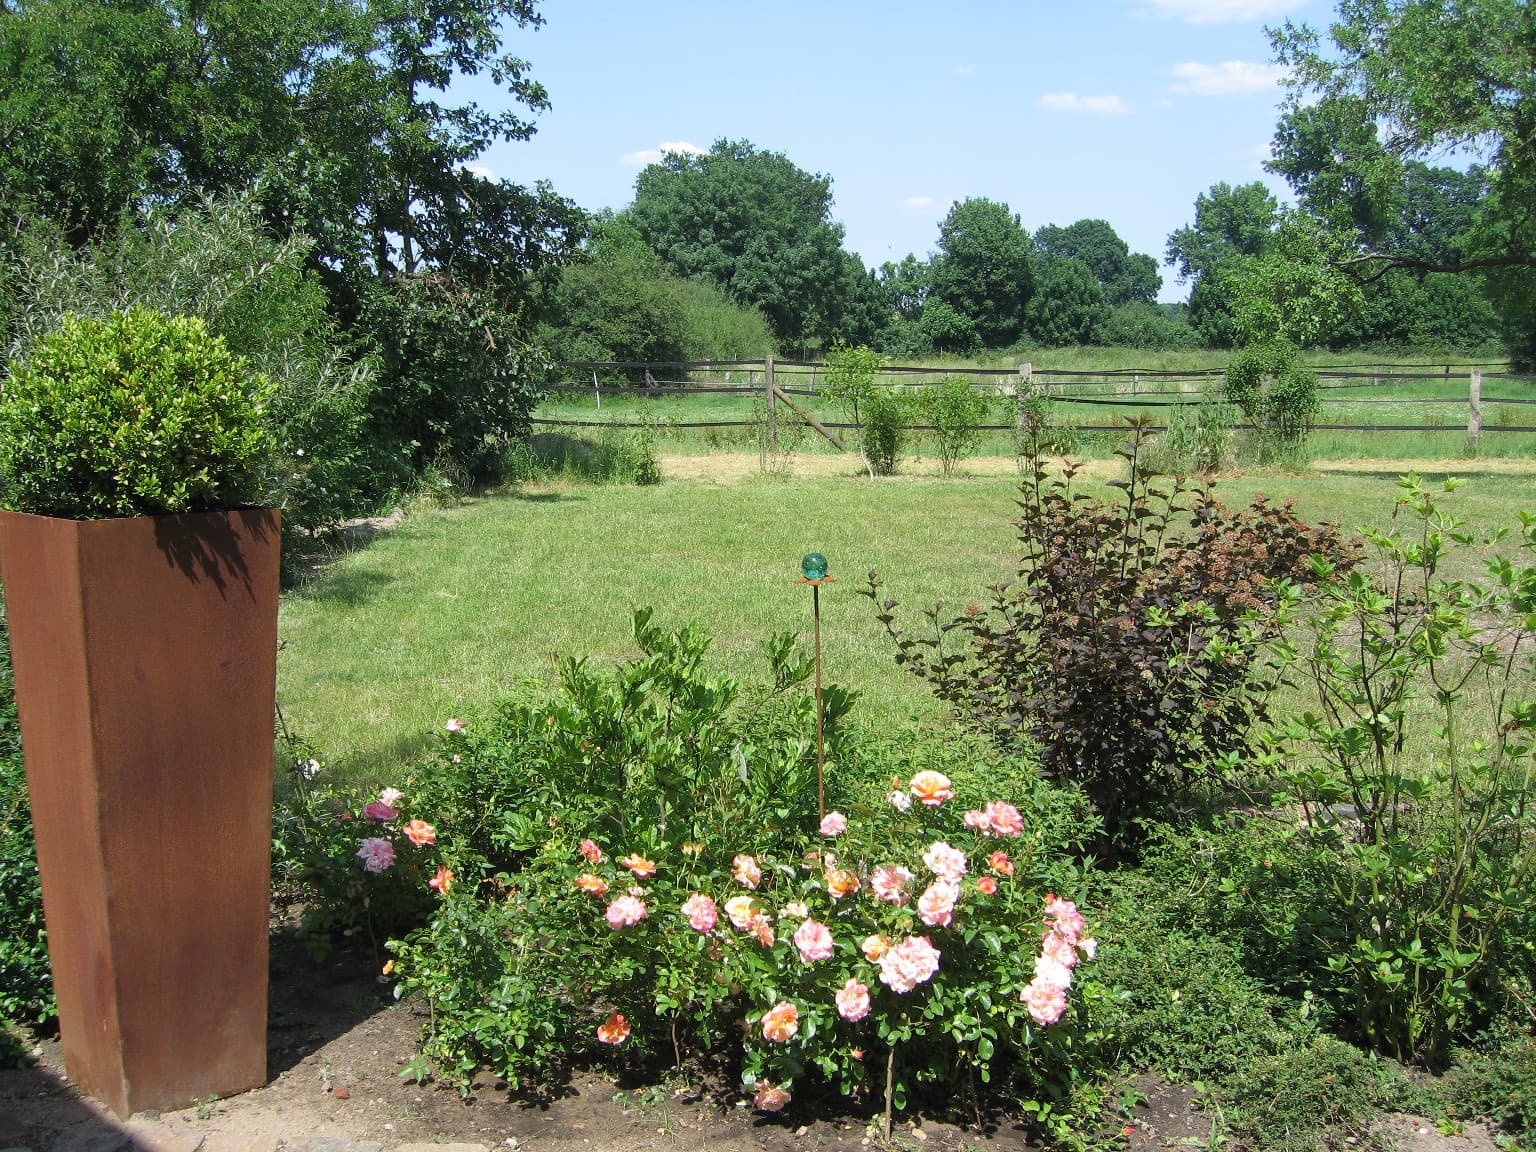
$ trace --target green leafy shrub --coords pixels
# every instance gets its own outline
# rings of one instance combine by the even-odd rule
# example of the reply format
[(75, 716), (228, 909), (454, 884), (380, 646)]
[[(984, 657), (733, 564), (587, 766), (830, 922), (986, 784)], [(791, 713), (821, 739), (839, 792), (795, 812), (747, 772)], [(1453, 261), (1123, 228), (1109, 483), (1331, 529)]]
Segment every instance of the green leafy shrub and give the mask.
[(1301, 809), (1305, 843), (1329, 877), (1323, 916), (1313, 937), (1318, 983), (1356, 1036), (1395, 1058), (1434, 1063), (1497, 1004), (1491, 977), (1531, 918), (1536, 846), (1531, 810), (1536, 746), (1536, 658), (1529, 647), (1536, 623), (1536, 514), (1522, 513), (1518, 557), (1493, 555), (1482, 578), (1445, 576), (1442, 570), (1458, 547), (1476, 542), (1414, 476), (1402, 479), (1397, 518), (1390, 529), (1366, 532), (1372, 563), (1341, 570), (1320, 554), (1312, 560), (1319, 591), (1305, 637), (1287, 649), (1314, 691), (1318, 707), (1290, 718), (1274, 737), (1272, 753), (1287, 795)]
[(988, 402), (965, 377), (951, 376), (923, 390), (918, 401), (922, 414), (931, 428), (943, 475), (951, 477), (959, 460), (973, 452), (980, 437), (981, 427), (987, 416)]
[(1070, 423), (1060, 419), (1055, 404), (1046, 389), (1036, 385), (1014, 391), (1011, 404), (1014, 429), (1014, 452), (1022, 461), (1035, 449), (1050, 455), (1069, 455), (1078, 445), (1078, 430)]
[(875, 475), (887, 476), (896, 474), (905, 447), (908, 431), (908, 398), (894, 389), (876, 389), (868, 397), (865, 404), (865, 421), (861, 442), (867, 460)]
[[(0, 613), (0, 1023), (36, 1024), (51, 1020), (57, 1013), (46, 943), (41, 892), (13, 686), (8, 630)], [(0, 1041), (0, 1067), (5, 1065), (4, 1046)]]
[(1308, 1152), (1333, 1143), (1327, 1137), (1347, 1137), (1356, 1142), (1363, 1138), (1379, 1108), (1392, 1102), (1398, 1091), (1385, 1067), (1358, 1049), (1328, 1035), (1316, 1035), (1249, 1062), (1222, 1084), (1222, 1097), (1232, 1130), (1249, 1146), (1280, 1152)]
[(59, 330), (39, 340), (25, 363), (13, 365), (0, 402), (0, 469), (10, 506), (25, 512), (83, 519), (189, 512), (255, 505), (263, 499), (271, 473), (273, 440), (263, 418), (273, 387), (255, 375), (194, 317), (168, 318), (148, 310), (133, 310), (102, 320), (68, 316)]
[(604, 429), (594, 435), (543, 435), (512, 443), (504, 454), (500, 469), (500, 479), (511, 483), (562, 479), (601, 484), (630, 484), (645, 486), (659, 484), (662, 479), (660, 459), (656, 444), (656, 424), (647, 420), (630, 427)]
[(1237, 409), (1208, 395), (1203, 395), (1198, 403), (1171, 406), (1166, 409), (1166, 429), (1154, 440), (1148, 459), (1149, 468), (1165, 474), (1184, 476), (1216, 473), (1230, 467), (1234, 459), (1232, 428), (1236, 424)]
[(1295, 348), (1285, 343), (1275, 342), (1248, 347), (1233, 358), (1226, 370), (1225, 393), (1229, 402), (1237, 407), (1258, 433), (1262, 460), (1283, 459), (1298, 453), (1302, 448), (1319, 409), (1317, 374), (1301, 364)]
[(1030, 448), (1017, 525), (1022, 552), (1016, 580), (988, 588), (989, 602), (941, 623), (937, 608), (927, 614), (935, 633), (917, 638), (896, 626), (893, 600), (882, 600), (874, 573), (867, 592), (895, 646), (897, 662), (931, 684), (940, 697), (1006, 747), (1038, 744), (1046, 773), (1081, 786), (1124, 846), (1135, 840), (1135, 821), (1158, 811), (1204, 772), (1215, 770), (1248, 747), (1252, 725), (1266, 716), (1268, 694), (1278, 670), (1265, 645), (1279, 633), (1296, 582), (1309, 576), (1309, 557), (1319, 553), (1347, 568), (1349, 549), (1332, 528), (1311, 529), (1286, 508), (1271, 507), (1262, 497), (1234, 514), (1217, 503), (1208, 488), (1149, 476), (1142, 464), (1148, 433), (1142, 423), (1120, 454), (1129, 470), (1116, 499), (1094, 499), (1074, 489), (1075, 466), (1050, 467), (1038, 439)]
[(1446, 1077), (1451, 1112), (1463, 1118), (1487, 1118), (1499, 1124), (1525, 1146), (1536, 1137), (1536, 1033), (1513, 1031), (1500, 1035), (1477, 1047), (1458, 1050), (1456, 1061)]

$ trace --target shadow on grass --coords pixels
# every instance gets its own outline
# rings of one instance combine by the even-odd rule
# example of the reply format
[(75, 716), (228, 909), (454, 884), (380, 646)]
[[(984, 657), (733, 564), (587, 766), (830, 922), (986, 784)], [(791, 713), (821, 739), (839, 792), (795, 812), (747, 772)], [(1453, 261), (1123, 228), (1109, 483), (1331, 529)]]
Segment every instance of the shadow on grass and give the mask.
[(295, 590), (303, 598), (321, 603), (349, 607), (354, 607), (368, 602), (384, 587), (393, 581), (394, 577), (388, 573), (372, 569), (331, 569), (317, 573), (300, 584)]

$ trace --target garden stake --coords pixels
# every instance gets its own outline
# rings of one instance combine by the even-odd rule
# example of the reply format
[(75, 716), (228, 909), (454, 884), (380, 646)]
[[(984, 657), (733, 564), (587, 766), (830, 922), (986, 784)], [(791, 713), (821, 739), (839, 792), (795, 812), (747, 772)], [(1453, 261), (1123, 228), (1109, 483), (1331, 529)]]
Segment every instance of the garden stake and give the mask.
[(802, 575), (796, 583), (810, 583), (813, 593), (816, 716), (817, 722), (817, 758), (818, 820), (825, 820), (823, 703), (819, 603), (819, 588), (824, 583), (835, 582), (827, 573), (828, 564), (824, 555), (813, 551), (803, 557), (801, 567)]

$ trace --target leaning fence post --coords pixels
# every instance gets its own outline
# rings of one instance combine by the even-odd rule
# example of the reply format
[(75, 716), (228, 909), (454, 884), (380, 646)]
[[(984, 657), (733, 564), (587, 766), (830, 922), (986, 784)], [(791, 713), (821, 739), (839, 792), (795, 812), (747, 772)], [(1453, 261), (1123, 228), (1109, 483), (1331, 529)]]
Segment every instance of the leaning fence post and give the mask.
[(596, 401), (596, 407), (600, 410), (601, 403), (601, 399), (597, 373), (593, 368), (592, 376)]
[(1469, 452), (1477, 452), (1482, 428), (1481, 391), (1482, 373), (1474, 368), (1470, 373), (1469, 394), (1469, 408), (1467, 432)]

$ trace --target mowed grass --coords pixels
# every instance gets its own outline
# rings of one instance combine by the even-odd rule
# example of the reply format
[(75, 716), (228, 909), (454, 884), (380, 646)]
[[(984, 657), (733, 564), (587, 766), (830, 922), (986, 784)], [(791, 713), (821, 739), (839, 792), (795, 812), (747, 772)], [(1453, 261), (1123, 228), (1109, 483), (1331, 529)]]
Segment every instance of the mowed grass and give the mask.
[[(872, 483), (849, 462), (845, 470), (812, 479), (759, 475), (743, 464), (729, 481), (674, 479), (652, 488), (545, 485), (415, 512), (367, 547), (343, 556), (307, 585), (284, 595), (278, 697), (290, 725), (313, 742), (322, 759), (363, 780), (390, 780), (454, 716), (475, 717), (523, 678), (550, 679), (553, 655), (584, 655), (605, 663), (631, 656), (630, 615), (636, 606), (649, 605), (669, 627), (696, 621), (716, 637), (714, 656), (718, 669), (749, 679), (762, 673), (758, 642), (773, 630), (794, 630), (810, 643), (811, 592), (795, 582), (802, 553), (815, 549), (828, 555), (836, 581), (821, 594), (826, 674), (863, 692), (857, 715), (876, 728), (941, 712), (926, 687), (896, 666), (870, 600), (857, 594), (873, 567), (917, 628), (919, 609), (941, 602), (954, 611), (984, 598), (983, 585), (1011, 574), (1017, 478), (998, 460), (990, 475), (893, 477)], [(1352, 472), (1246, 475), (1221, 481), (1217, 494), (1233, 505), (1261, 490), (1275, 499), (1295, 498), (1303, 516), (1349, 527), (1385, 523), (1391, 513), (1397, 472), (1390, 466), (1357, 465)], [(1517, 509), (1536, 506), (1536, 473), (1476, 473), (1473, 463), (1456, 470), (1475, 479), (1452, 498), (1457, 511), (1479, 528), (1514, 524)], [(1113, 468), (1096, 461), (1090, 485), (1100, 487)]]

